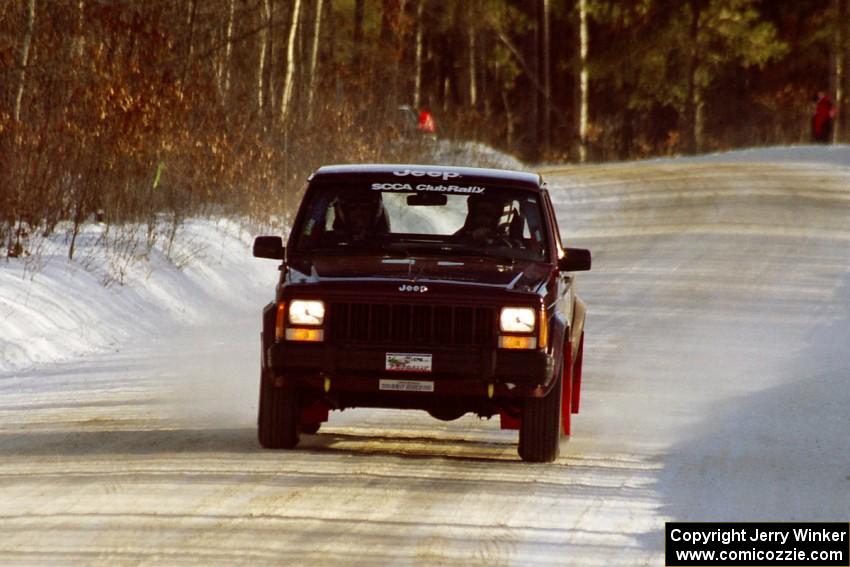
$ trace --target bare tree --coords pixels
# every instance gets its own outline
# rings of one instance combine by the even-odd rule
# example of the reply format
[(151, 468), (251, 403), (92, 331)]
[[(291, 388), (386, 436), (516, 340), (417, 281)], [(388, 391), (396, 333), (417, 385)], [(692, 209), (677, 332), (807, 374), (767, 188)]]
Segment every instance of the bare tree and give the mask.
[(579, 111), (578, 130), (579, 152), (579, 161), (583, 164), (587, 159), (589, 116), (589, 82), (588, 59), (589, 36), (588, 21), (587, 0), (579, 0), (579, 82)]
[(287, 44), (287, 50), (286, 71), (279, 111), (280, 121), (283, 125), (288, 117), (294, 84), (294, 77), (296, 66), (296, 61), (295, 52), (300, 14), (301, 0), (294, 0), (292, 17)]
[(189, 0), (186, 23), (188, 27), (188, 37), (182, 79), (182, 81), (185, 85), (194, 52), (194, 47), (195, 25), (197, 9), (197, 0)]
[(271, 24), (271, 0), (262, 0), (262, 7), (261, 30), (259, 36), (259, 57), (257, 73), (257, 94), (258, 108), (261, 112), (264, 107), (264, 81), (266, 60), (266, 56), (268, 45), (269, 28)]
[(85, 43), (84, 29), (85, 25), (85, 0), (79, 0), (78, 5), (76, 37), (75, 38), (73, 50), (73, 56), (78, 59), (82, 57)]
[(378, 63), (377, 68), (373, 67), (372, 72), (376, 78), (386, 89), (384, 99), (386, 107), (382, 110), (386, 111), (396, 103), (399, 91), (399, 65), (403, 48), (403, 30), (402, 17), (404, 0), (381, 0), (381, 14), (379, 38), (384, 51), (384, 60)]
[(315, 15), (311, 60), (310, 65), (308, 99), (308, 119), (312, 120), (313, 114), (313, 100), (315, 91), (317, 87), (318, 79), (317, 67), (321, 32), (322, 11), (323, 7), (323, 0), (316, 0)]
[(690, 10), (689, 35), (691, 39), (687, 61), (687, 94), (684, 102), (683, 123), (683, 151), (690, 154), (700, 151), (702, 128), (702, 107), (704, 103), (702, 96), (702, 90), (697, 80), (697, 74), (700, 67), (700, 49), (698, 40), (700, 36), (702, 15), (708, 4), (706, 0), (688, 0), (687, 4)]
[(29, 56), (35, 22), (36, 0), (29, 0), (27, 23), (21, 49), (19, 80), (14, 109), (14, 118), (15, 122), (20, 122), (21, 106), (25, 88), (27, 67), (29, 62)]
[(354, 21), (353, 42), (354, 58), (353, 62), (354, 69), (359, 71), (362, 63), (363, 38), (364, 6), (365, 0), (355, 0)]
[(476, 78), (477, 74), (476, 61), (477, 50), (476, 37), (476, 30), (474, 26), (470, 25), (468, 30), (469, 50), (469, 60), (468, 64), (469, 78), (469, 101), (470, 107), (475, 108), (478, 102), (477, 89), (477, 82)]
[(414, 60), (414, 90), (413, 105), (415, 109), (419, 110), (421, 101), (422, 69), (423, 41), (423, 18), (424, 8), (427, 0), (419, 0), (417, 5), (416, 14), (416, 30)]
[(233, 43), (234, 14), (235, 8), (235, 0), (229, 0), (229, 7), (226, 31), (226, 41), (224, 65), (225, 66), (224, 75), (224, 91), (225, 97), (229, 96), (231, 84), (231, 63), (232, 59)]
[(463, 69), (466, 75), (463, 81), (466, 92), (465, 101), (470, 109), (475, 110), (479, 100), (478, 79), (479, 25), (478, 20), (481, 6), (479, 0), (471, 0), (466, 2), (463, 9), (459, 9), (455, 20), (459, 32), (465, 32), (467, 42), (466, 63)]
[(551, 77), (551, 61), (550, 57), (551, 47), (551, 0), (543, 0), (543, 10), (542, 14), (543, 24), (542, 49), (543, 83), (545, 104), (543, 112), (543, 124), (544, 146), (548, 152), (551, 143), (551, 119), (552, 115), (550, 102), (552, 98)]
[(834, 0), (834, 9), (836, 16), (836, 22), (834, 38), (834, 66), (833, 75), (835, 106), (838, 112), (833, 131), (833, 142), (838, 144), (843, 133), (841, 126), (845, 119), (843, 111), (845, 94), (844, 85), (846, 78), (845, 70), (848, 54), (848, 31), (847, 27), (848, 15), (848, 0)]
[[(526, 75), (521, 83), (528, 91), (528, 95), (523, 98), (523, 112), (526, 118), (526, 122), (524, 132), (526, 153), (532, 161), (539, 159), (540, 141), (540, 102), (546, 98), (541, 97), (543, 88), (540, 82), (540, 53), (541, 49), (539, 24), (541, 11), (540, 0), (526, 0), (522, 3), (524, 13), (532, 24), (528, 30), (523, 34), (522, 51), (522, 57), (525, 61)], [(537, 93), (532, 89), (537, 87)]]

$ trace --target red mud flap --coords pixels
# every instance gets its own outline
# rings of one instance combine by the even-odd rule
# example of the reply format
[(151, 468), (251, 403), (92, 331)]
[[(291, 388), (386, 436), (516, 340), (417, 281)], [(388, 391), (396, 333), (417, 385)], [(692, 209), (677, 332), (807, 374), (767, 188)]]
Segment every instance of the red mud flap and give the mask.
[(328, 421), (329, 411), (329, 407), (325, 404), (321, 402), (316, 402), (301, 409), (301, 419), (302, 423), (316, 424), (320, 424)]
[(500, 429), (505, 430), (519, 430), (521, 421), (518, 417), (514, 417), (510, 415), (503, 411), (500, 411)]
[[(562, 399), (561, 403), (562, 429), (562, 434), (568, 437), (571, 433), (571, 413), (578, 413), (580, 394), (581, 372), (581, 364), (583, 349), (583, 334), (582, 334), (574, 376), (573, 377), (572, 343), (567, 343), (564, 347), (564, 362), (562, 368)], [(521, 420), (500, 410), (500, 429), (505, 430), (519, 430)]]
[(572, 392), (571, 412), (575, 414), (579, 413), (580, 405), (580, 394), (582, 374), (583, 358), (583, 353), (584, 333), (582, 333), (574, 370)]
[(561, 407), (562, 427), (562, 432), (564, 436), (569, 436), (571, 432), (571, 417), (573, 405), (572, 398), (574, 386), (572, 380), (572, 343), (570, 342), (564, 346), (564, 357), (562, 369), (562, 403)]

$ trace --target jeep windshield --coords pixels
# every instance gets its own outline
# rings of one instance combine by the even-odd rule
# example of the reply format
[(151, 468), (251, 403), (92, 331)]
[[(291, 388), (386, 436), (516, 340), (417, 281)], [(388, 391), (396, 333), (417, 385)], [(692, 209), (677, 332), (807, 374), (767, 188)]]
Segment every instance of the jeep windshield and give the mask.
[(426, 184), (379, 183), (326, 183), (312, 186), (306, 195), (295, 231), (295, 250), (304, 254), (349, 254), (454, 256), (458, 255), (483, 256), (515, 260), (546, 261), (547, 247), (540, 197), (536, 192), (515, 188)]

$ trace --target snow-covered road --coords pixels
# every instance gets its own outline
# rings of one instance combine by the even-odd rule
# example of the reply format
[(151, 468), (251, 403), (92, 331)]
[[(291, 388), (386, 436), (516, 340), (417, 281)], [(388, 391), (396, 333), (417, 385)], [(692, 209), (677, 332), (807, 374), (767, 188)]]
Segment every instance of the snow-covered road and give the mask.
[(850, 165), (728, 162), (653, 162), (547, 170), (566, 242), (594, 250), (594, 271), (580, 276), (580, 293), (589, 305), (582, 413), (573, 420), (573, 436), (554, 465), (530, 465), (517, 461), (514, 432), (499, 431), (497, 422), (468, 417), (446, 424), (415, 412), (359, 410), (335, 414), (319, 435), (306, 437), (299, 450), (285, 453), (261, 451), (255, 442), (259, 308), (269, 297), (256, 297), (254, 311), (227, 313), (216, 324), (169, 331), (116, 353), (0, 376), (0, 563), (149, 563), (408, 564), (661, 565), (665, 520), (849, 520), (850, 516)]

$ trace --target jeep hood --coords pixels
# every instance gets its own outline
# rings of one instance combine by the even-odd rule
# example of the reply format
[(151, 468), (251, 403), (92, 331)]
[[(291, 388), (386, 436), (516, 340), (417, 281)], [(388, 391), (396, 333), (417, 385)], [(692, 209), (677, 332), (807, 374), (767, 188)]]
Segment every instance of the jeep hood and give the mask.
[(402, 258), (365, 256), (335, 256), (295, 260), (290, 265), (288, 280), (292, 284), (385, 281), (389, 280), (413, 284), (420, 283), (432, 284), (439, 283), (451, 283), (486, 286), (519, 291), (536, 291), (548, 278), (551, 268), (545, 264), (520, 260), (513, 261), (473, 257), (447, 258), (421, 257)]

